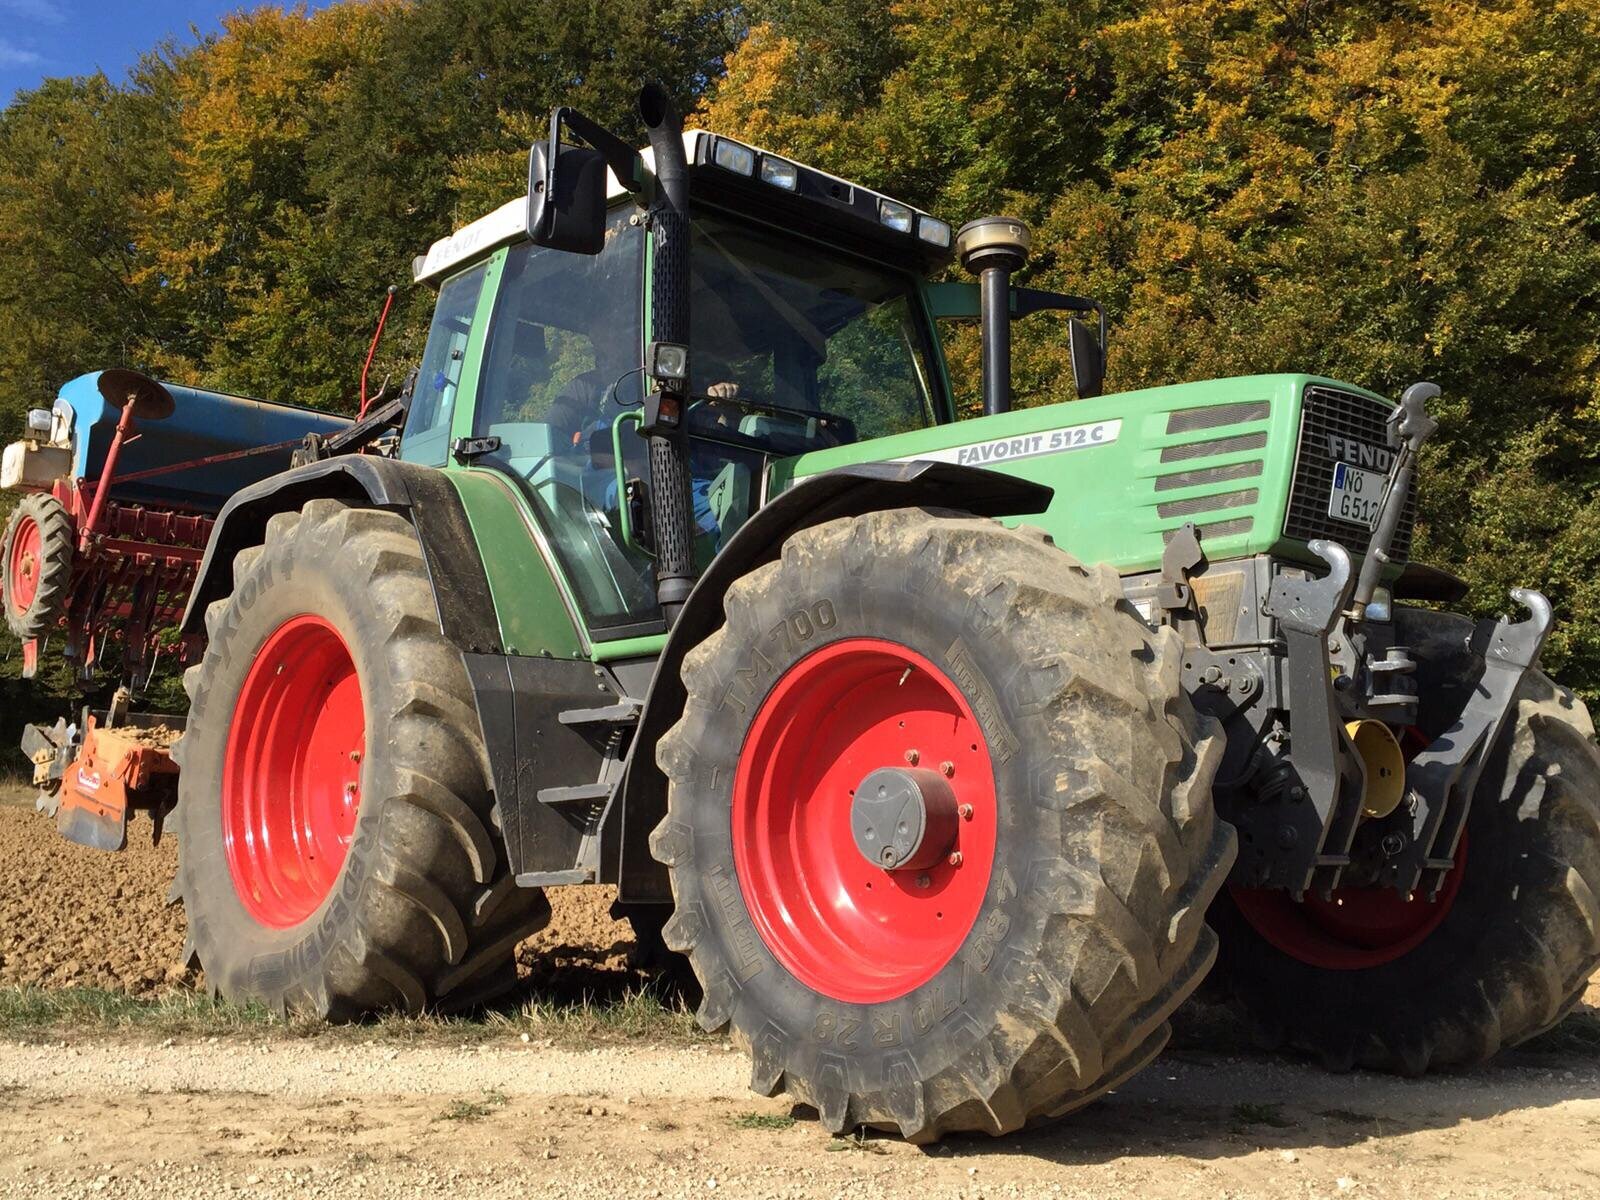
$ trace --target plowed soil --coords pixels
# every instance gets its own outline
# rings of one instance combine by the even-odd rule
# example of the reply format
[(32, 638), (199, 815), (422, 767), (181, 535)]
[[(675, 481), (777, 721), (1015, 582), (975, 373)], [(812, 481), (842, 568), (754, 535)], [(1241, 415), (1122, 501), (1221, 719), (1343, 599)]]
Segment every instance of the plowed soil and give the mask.
[[(138, 815), (130, 826), (128, 850), (118, 853), (99, 852), (67, 842), (56, 832), (53, 822), (33, 810), (31, 791), (13, 787), (0, 795), (0, 844), (7, 866), (0, 874), (0, 986), (96, 987), (149, 996), (171, 987), (192, 986), (197, 980), (177, 962), (185, 938), (182, 908), (166, 901), (176, 870), (176, 846), (171, 838), (151, 844), (151, 822)], [(550, 890), (552, 924), (518, 950), (520, 967), (529, 980), (579, 992), (614, 992), (635, 979), (627, 963), (633, 939), (628, 925), (609, 918), (613, 892), (607, 888), (562, 888)]]

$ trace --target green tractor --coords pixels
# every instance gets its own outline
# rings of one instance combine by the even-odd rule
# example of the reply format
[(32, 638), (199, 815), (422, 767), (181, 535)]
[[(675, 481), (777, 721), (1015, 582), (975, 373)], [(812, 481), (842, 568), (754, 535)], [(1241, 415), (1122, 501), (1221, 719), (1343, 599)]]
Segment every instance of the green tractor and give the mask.
[[(333, 439), (310, 438), (296, 468), (238, 492), (219, 516), (183, 625), (208, 645), (185, 681), (192, 701), (175, 816), (191, 960), (222, 995), (334, 1019), (477, 1002), (514, 982), (513, 948), (549, 917), (544, 887), (609, 883), (642, 938), (687, 956), (704, 994), (698, 1017), (749, 1053), (752, 1088), (812, 1106), (830, 1131), (871, 1125), (923, 1142), (957, 1131), (1006, 1132), (1077, 1109), (1148, 1063), (1166, 1043), (1169, 1016), (1213, 968), (1264, 1035), (1351, 1064), (1410, 1071), (1477, 1061), (1556, 1022), (1600, 960), (1600, 764), (1585, 707), (1536, 669), (1551, 607), (1536, 591), (1515, 592), (1527, 619), (1476, 622), (1441, 610), (1463, 585), (1407, 557), (1430, 384), (1413, 385), (1399, 404), (1335, 380), (1288, 373), (1102, 395), (1105, 314), (1093, 300), (1012, 286), (1030, 240), (1020, 222), (990, 217), (961, 229), (858, 185), (709, 132), (683, 132), (664, 92), (644, 90), (645, 154), (564, 107), (531, 155), (529, 194), (434, 245), (414, 271), (439, 294), (422, 362), (400, 398)], [(1011, 321), (1066, 312), (1079, 401), (1012, 411), (1009, 386)], [(981, 322), (985, 415), (958, 421), (936, 322)], [(931, 282), (956, 255), (979, 281)]]

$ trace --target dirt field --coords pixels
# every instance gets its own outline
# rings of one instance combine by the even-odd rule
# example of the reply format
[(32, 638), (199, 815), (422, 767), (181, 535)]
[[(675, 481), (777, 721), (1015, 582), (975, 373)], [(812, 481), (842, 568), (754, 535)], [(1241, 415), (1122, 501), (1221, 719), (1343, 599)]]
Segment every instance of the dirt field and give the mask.
[[(927, 1152), (884, 1139), (833, 1140), (778, 1101), (749, 1094), (742, 1057), (715, 1046), (629, 1044), (594, 1050), (563, 1048), (492, 1030), (469, 1046), (425, 1038), (410, 1042), (348, 1034), (297, 1039), (271, 1029), (217, 1037), (78, 1033), (0, 1040), (0, 1197), (295, 1196), (586, 1196), (1139, 1196), (1141, 1200), (1211, 1196), (1592, 1196), (1600, 1194), (1600, 1056), (1555, 1054), (1547, 1041), (1468, 1074), (1407, 1081), (1358, 1073), (1340, 1076), (1248, 1052), (1240, 1031), (1215, 1009), (1184, 1012), (1173, 1049), (1130, 1085), (1066, 1124), (1002, 1140), (960, 1139)], [(96, 985), (150, 996), (186, 983), (169, 965), (182, 941), (181, 913), (163, 905), (175, 848), (150, 848), (142, 825), (128, 854), (112, 856), (68, 846), (28, 807), (0, 804), (0, 843), (9, 866), (0, 879), (0, 985)], [(603, 995), (627, 986), (627, 929), (608, 920), (603, 893), (571, 890), (552, 896), (557, 920), (519, 955), (534, 982), (562, 977)]]
[[(127, 852), (103, 854), (68, 843), (57, 834), (51, 821), (33, 811), (31, 794), (14, 787), (0, 793), (0, 844), (8, 864), (0, 880), (0, 986), (101, 987), (136, 995), (155, 995), (166, 989), (194, 984), (194, 977), (177, 963), (185, 935), (181, 907), (165, 903), (176, 869), (176, 845), (170, 838), (152, 847), (149, 822), (139, 816), (130, 827)], [(631, 944), (630, 928), (609, 918), (611, 895), (607, 889), (567, 888), (550, 892), (554, 915), (551, 925), (518, 951), (524, 973), (538, 979), (560, 977), (564, 985), (579, 990), (620, 986)]]

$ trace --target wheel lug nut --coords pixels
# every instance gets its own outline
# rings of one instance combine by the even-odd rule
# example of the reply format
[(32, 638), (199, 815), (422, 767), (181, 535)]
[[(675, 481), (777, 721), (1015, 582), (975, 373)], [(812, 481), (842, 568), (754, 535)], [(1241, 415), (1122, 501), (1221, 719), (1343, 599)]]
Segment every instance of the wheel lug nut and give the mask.
[(941, 763), (940, 770), (943, 775), (950, 778), (955, 772), (955, 766), (953, 762), (949, 761), (945, 761)]
[(920, 754), (918, 750), (914, 749), (908, 749), (905, 754), (905, 758), (908, 764), (913, 766), (917, 765), (920, 760)]
[(349, 755), (350, 759), (353, 763), (358, 763), (362, 760), (362, 755), (360, 751), (351, 751)]
[(958, 808), (958, 813), (963, 820), (972, 820), (974, 813), (974, 807), (970, 804), (961, 804)]
[(916, 886), (920, 889), (927, 889), (931, 884), (931, 879), (929, 875), (925, 874), (919, 874), (916, 879)]
[(961, 851), (953, 851), (949, 856), (948, 862), (951, 866), (956, 867), (961, 865), (963, 858)]

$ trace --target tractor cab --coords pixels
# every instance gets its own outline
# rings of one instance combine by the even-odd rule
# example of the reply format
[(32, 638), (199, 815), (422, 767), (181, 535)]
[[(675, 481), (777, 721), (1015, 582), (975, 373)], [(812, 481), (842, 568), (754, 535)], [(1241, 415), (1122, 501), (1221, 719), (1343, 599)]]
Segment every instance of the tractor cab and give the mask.
[[(695, 568), (701, 571), (764, 499), (769, 466), (775, 461), (949, 422), (954, 415), (924, 280), (953, 253), (950, 225), (889, 197), (716, 135), (695, 131), (682, 135), (690, 191), (689, 313), (682, 432), (687, 448)], [(652, 382), (645, 359), (659, 333), (649, 284), (656, 230), (648, 209), (611, 174), (598, 253), (577, 253), (530, 238), (523, 198), (435, 244), (415, 265), (416, 278), (438, 286), (439, 296), (400, 447), (400, 458), (429, 466), (465, 465), (494, 469), (521, 494), (561, 564), (590, 630), (635, 628), (658, 619), (647, 441), (639, 435)]]

